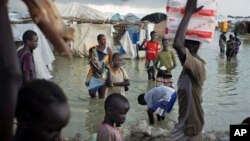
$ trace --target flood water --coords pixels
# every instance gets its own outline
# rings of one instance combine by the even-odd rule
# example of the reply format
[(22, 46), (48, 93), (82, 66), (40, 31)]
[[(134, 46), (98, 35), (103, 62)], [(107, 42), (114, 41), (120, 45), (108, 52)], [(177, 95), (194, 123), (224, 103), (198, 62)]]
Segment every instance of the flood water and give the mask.
[[(205, 131), (216, 130), (229, 130), (229, 124), (239, 124), (245, 117), (250, 116), (250, 41), (242, 40), (243, 44), (240, 49), (238, 56), (230, 62), (227, 62), (225, 56), (219, 53), (218, 41), (219, 35), (217, 32), (213, 42), (209, 44), (203, 44), (199, 51), (199, 55), (206, 61), (207, 79), (205, 82), (203, 92), (203, 107), (205, 115), (205, 124), (204, 129)], [(86, 88), (84, 84), (88, 68), (87, 59), (85, 58), (77, 58), (70, 61), (67, 58), (57, 57), (54, 66), (54, 81), (60, 85), (66, 93), (70, 104), (71, 112), (71, 116), (70, 121), (66, 128), (63, 131), (64, 136), (72, 136), (79, 132), (85, 136), (87, 136), (96, 132), (98, 124), (103, 120), (104, 115), (103, 102), (105, 101), (96, 99), (94, 100), (90, 99)], [(126, 69), (129, 76), (131, 85), (127, 93), (127, 97), (130, 103), (131, 107), (127, 115), (127, 120), (123, 126), (128, 126), (133, 124), (137, 121), (143, 119), (148, 119), (146, 111), (146, 107), (137, 104), (137, 96), (141, 93), (143, 93), (154, 86), (154, 81), (147, 81), (147, 74), (144, 65), (145, 59), (139, 60), (125, 60), (124, 68)], [(178, 103), (176, 103), (172, 112), (168, 116), (166, 120), (160, 124), (156, 122), (156, 126), (171, 130), (170, 121), (177, 121), (178, 113)], [(173, 71), (174, 83), (175, 87), (179, 75), (181, 71), (181, 66), (178, 60), (177, 68)]]

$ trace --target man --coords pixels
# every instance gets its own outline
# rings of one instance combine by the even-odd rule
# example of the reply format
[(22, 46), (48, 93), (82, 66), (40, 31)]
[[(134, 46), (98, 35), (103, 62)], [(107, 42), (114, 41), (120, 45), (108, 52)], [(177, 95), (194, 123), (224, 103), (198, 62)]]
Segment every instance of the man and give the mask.
[[(166, 86), (173, 87), (172, 84), (173, 83), (171, 70), (173, 70), (176, 66), (176, 59), (175, 55), (173, 51), (168, 49), (168, 40), (164, 38), (162, 40), (162, 44), (163, 48), (162, 50), (157, 56), (155, 60), (155, 66), (158, 71), (156, 81), (156, 86), (162, 86), (160, 85)], [(160, 63), (159, 67), (158, 68), (158, 63)]]
[(97, 90), (99, 94), (99, 98), (103, 99), (105, 96), (106, 87), (105, 83), (107, 78), (108, 73), (106, 67), (107, 64), (111, 64), (110, 63), (112, 59), (112, 51), (110, 47), (106, 47), (106, 39), (105, 35), (101, 34), (100, 33), (97, 37), (98, 45), (94, 47), (90, 48), (89, 53), (89, 61), (90, 69), (87, 75), (85, 85), (88, 86), (89, 94), (92, 97), (90, 98), (95, 98), (96, 96), (96, 94)]
[(24, 33), (22, 39), (23, 37), (23, 41), (24, 45), (23, 48), (19, 49), (17, 52), (19, 60), (20, 68), (21, 66), (22, 78), (22, 85), (27, 82), (31, 80), (37, 79), (36, 78), (36, 74), (34, 60), (33, 55), (33, 51), (38, 45), (38, 38), (37, 33), (31, 30), (29, 30)]
[[(173, 45), (174, 48), (177, 52), (180, 61), (183, 67), (183, 69), (180, 75), (178, 82), (178, 89), (177, 91), (179, 103), (179, 113), (178, 122), (175, 127), (172, 133), (172, 137), (176, 140), (198, 141), (202, 141), (202, 131), (204, 124), (204, 115), (202, 105), (201, 106), (202, 100), (202, 87), (206, 78), (205, 69), (205, 62), (199, 57), (197, 53), (200, 46), (200, 41), (194, 41), (185, 39), (188, 24), (192, 15), (197, 12), (201, 10), (204, 6), (197, 8), (197, 0), (188, 0), (186, 6), (186, 11), (177, 30)], [(180, 132), (182, 135), (179, 136)], [(177, 135), (179, 138), (177, 140)]]
[(150, 41), (148, 41), (145, 39), (142, 44), (141, 47), (144, 46), (144, 47), (146, 51), (146, 61), (145, 66), (147, 69), (148, 76), (148, 80), (149, 80), (153, 79), (151, 80), (155, 81), (155, 74), (154, 61), (156, 57), (158, 54), (159, 47), (158, 49), (159, 44), (156, 40), (156, 32), (154, 31), (153, 30), (150, 34), (151, 38)]
[(177, 95), (175, 90), (169, 87), (163, 86), (158, 86), (160, 87), (155, 87), (149, 91), (145, 94), (142, 94), (138, 96), (138, 103), (141, 105), (147, 105), (148, 107), (147, 114), (148, 112), (149, 122), (150, 124), (154, 124), (154, 112), (157, 116), (157, 119), (158, 121), (166, 119), (165, 118), (165, 113), (170, 113), (174, 104), (176, 100)]
[(219, 39), (220, 53), (225, 53), (226, 41), (226, 37), (225, 33), (227, 32), (222, 32)]

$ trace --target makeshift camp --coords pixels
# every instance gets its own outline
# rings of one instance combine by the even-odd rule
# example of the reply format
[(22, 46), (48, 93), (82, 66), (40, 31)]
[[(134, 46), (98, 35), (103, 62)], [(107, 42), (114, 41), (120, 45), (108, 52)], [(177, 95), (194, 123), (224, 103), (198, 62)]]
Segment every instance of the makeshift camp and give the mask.
[(47, 40), (43, 34), (38, 27), (34, 24), (30, 23), (31, 24), (13, 24), (11, 25), (14, 38), (15, 41), (17, 42), (21, 42), (23, 33), (28, 30), (32, 30), (36, 32), (38, 35), (39, 40), (38, 41), (38, 46), (33, 52), (35, 66), (37, 79), (38, 78), (45, 79), (50, 79), (53, 77), (50, 72), (49, 69), (52, 70), (52, 64), (55, 59), (55, 58), (52, 52), (49, 44)]
[[(152, 30), (154, 30), (154, 23), (143, 22), (136, 16), (130, 13), (124, 16), (124, 20), (120, 20), (118, 13), (113, 16), (116, 20), (107, 20), (104, 14), (98, 11), (76, 2), (72, 2), (64, 5), (59, 3), (56, 3), (59, 13), (61, 14), (64, 21), (67, 25), (75, 29), (75, 40), (70, 43), (70, 46), (74, 56), (77, 57), (81, 57), (88, 56), (88, 52), (90, 48), (98, 44), (97, 41), (97, 35), (102, 34), (106, 35), (107, 42), (107, 46), (111, 47), (114, 52), (119, 52), (124, 54), (124, 58), (128, 58), (143, 57), (145, 56), (145, 51), (138, 52), (136, 48), (137, 44), (141, 44), (144, 39), (149, 39), (150, 35), (149, 35)], [(31, 22), (29, 18), (29, 22)]]

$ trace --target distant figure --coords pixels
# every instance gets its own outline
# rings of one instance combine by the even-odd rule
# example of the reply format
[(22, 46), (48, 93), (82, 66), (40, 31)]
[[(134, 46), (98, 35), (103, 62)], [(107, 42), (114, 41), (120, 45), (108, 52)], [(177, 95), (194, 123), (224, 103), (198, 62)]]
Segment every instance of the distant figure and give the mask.
[(200, 45), (200, 41), (187, 40), (186, 37), (187, 28), (192, 15), (197, 12), (201, 10), (203, 6), (197, 8), (197, 0), (188, 0), (186, 6), (184, 15), (177, 30), (173, 45), (173, 46), (177, 53), (180, 61), (183, 67), (182, 71), (179, 77), (178, 84), (178, 88), (177, 92), (179, 104), (179, 113), (178, 122), (175, 127), (171, 133), (171, 137), (174, 141), (178, 140), (185, 141), (202, 141), (202, 130), (205, 123), (204, 120), (204, 114), (202, 106), (202, 88), (206, 77), (205, 62), (197, 53), (199, 49)]
[(108, 66), (109, 73), (109, 77), (110, 76), (108, 80), (109, 80), (109, 85), (108, 92), (109, 94), (114, 93), (119, 93), (125, 96), (125, 86), (127, 89), (130, 84), (128, 76), (125, 69), (123, 68), (122, 67), (123, 63), (123, 59), (121, 55), (118, 53), (114, 53), (112, 57), (112, 64), (109, 68)]
[(159, 47), (159, 43), (156, 40), (156, 33), (157, 32), (153, 31), (150, 33), (151, 39), (150, 41), (144, 40), (141, 46), (144, 46), (146, 51), (146, 61), (145, 66), (147, 70), (148, 76), (148, 80), (149, 80), (153, 79), (151, 80), (155, 81), (155, 74), (154, 61), (156, 57), (158, 54)]
[[(173, 51), (173, 50), (168, 49), (168, 40), (164, 38), (162, 40), (162, 44), (163, 48), (162, 51), (160, 51), (155, 60), (155, 66), (158, 71), (156, 79), (156, 86), (166, 86), (173, 87), (172, 73), (171, 72), (176, 66), (176, 57)], [(159, 65), (158, 67), (158, 63), (159, 61)]]
[(126, 115), (129, 110), (130, 106), (128, 100), (123, 96), (120, 94), (114, 93), (112, 94), (111, 94), (106, 98), (104, 107), (105, 109), (105, 115), (104, 120), (100, 126), (99, 126), (97, 134), (97, 140), (95, 141), (123, 141), (122, 136), (118, 127), (125, 122), (126, 118)]
[(111, 63), (112, 51), (110, 47), (106, 47), (106, 39), (105, 35), (101, 34), (100, 33), (97, 37), (97, 42), (98, 40), (99, 45), (96, 46), (89, 49), (89, 55), (88, 59), (89, 59), (90, 70), (89, 70), (87, 75), (85, 84), (88, 88), (89, 94), (91, 97), (91, 98), (95, 98), (96, 96), (96, 92), (98, 92), (100, 100), (101, 98), (102, 100), (105, 96), (106, 87), (105, 83), (107, 79), (108, 71), (106, 68), (106, 65)]
[(226, 51), (227, 61), (229, 61), (230, 62), (232, 57), (233, 57), (235, 53), (234, 38), (232, 34), (229, 35), (229, 40), (227, 42), (227, 46)]
[(37, 79), (37, 80), (30, 81), (23, 85), (23, 87), (19, 90), (17, 102), (16, 117), (18, 123), (17, 124), (16, 134), (15, 135), (13, 141), (57, 141), (61, 140), (61, 132), (62, 128), (66, 126), (68, 122), (70, 117), (70, 113), (69, 106), (67, 102), (67, 98), (61, 88), (56, 84), (52, 82), (45, 80), (41, 80)]
[(23, 48), (22, 48), (17, 51), (17, 55), (19, 60), (19, 63), (22, 74), (22, 81), (20, 85), (22, 85), (27, 82), (32, 80), (36, 79), (36, 74), (34, 60), (33, 55), (33, 51), (38, 45), (38, 38), (37, 33), (31, 30), (29, 30), (24, 33), (22, 39), (23, 37), (23, 41), (24, 45)]
[(225, 36), (226, 32), (222, 32), (220, 35), (219, 39), (220, 53), (225, 53), (226, 43), (227, 42), (226, 35)]
[(239, 51), (239, 50), (241, 43), (240, 39), (238, 37), (238, 33), (236, 32), (234, 32), (234, 46), (235, 52), (234, 53), (234, 57), (236, 57)]
[(157, 118), (158, 121), (166, 119), (165, 118), (165, 113), (170, 113), (174, 104), (176, 100), (177, 95), (175, 90), (169, 87), (163, 86), (158, 86), (160, 87), (155, 87), (146, 93), (144, 94), (140, 94), (138, 97), (138, 103), (142, 105), (147, 105), (148, 107), (147, 114), (148, 112), (149, 122), (150, 124), (154, 124), (154, 113), (156, 114)]

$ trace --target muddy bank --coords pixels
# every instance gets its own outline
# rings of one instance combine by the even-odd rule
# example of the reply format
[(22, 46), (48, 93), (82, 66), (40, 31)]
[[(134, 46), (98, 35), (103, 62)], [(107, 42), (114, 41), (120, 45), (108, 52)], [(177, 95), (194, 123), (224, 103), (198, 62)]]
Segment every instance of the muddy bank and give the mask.
[[(148, 125), (147, 121), (146, 120), (143, 120), (139, 121), (135, 124), (129, 127), (123, 127), (122, 129), (124, 140), (125, 141), (170, 141), (169, 138), (170, 131), (165, 129), (155, 127)], [(205, 131), (207, 132), (203, 132), (203, 141), (229, 141), (229, 131)], [(64, 141), (94, 141), (95, 139), (96, 134), (92, 134), (94, 135), (88, 137), (84, 137), (79, 133), (72, 137), (67, 138), (66, 137)]]

